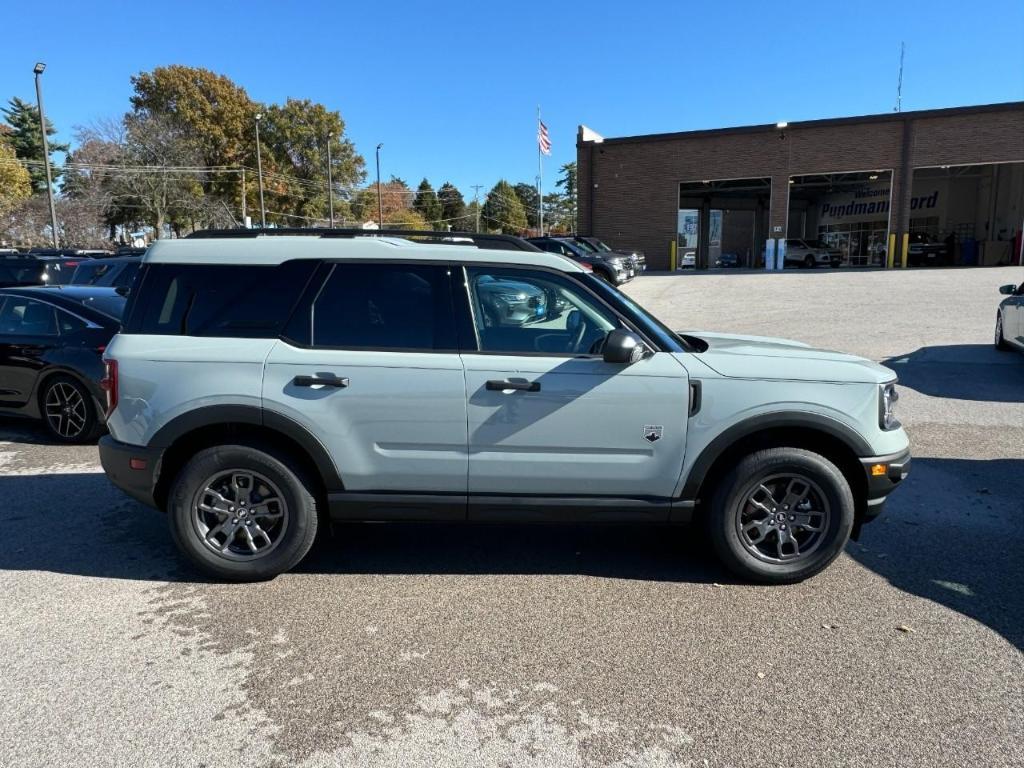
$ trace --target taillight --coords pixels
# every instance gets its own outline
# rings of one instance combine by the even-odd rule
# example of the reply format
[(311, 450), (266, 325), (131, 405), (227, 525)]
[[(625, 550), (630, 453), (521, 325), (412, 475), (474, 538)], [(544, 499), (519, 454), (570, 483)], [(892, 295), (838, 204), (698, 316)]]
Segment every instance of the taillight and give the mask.
[(117, 406), (118, 402), (118, 364), (116, 360), (112, 359), (104, 360), (105, 368), (105, 376), (100, 382), (101, 388), (106, 392), (107, 400), (107, 408), (106, 415), (108, 419)]
[(585, 262), (577, 262), (579, 266), (583, 268), (586, 272), (593, 272), (593, 267), (589, 263)]

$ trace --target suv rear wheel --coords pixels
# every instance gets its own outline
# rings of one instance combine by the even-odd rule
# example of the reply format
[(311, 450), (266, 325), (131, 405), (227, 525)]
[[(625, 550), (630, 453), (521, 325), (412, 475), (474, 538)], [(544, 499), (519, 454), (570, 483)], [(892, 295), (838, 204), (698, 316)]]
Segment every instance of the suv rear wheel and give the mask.
[(272, 578), (296, 566), (309, 551), (316, 537), (318, 519), (316, 502), (301, 471), (285, 457), (244, 445), (227, 445), (207, 449), (196, 454), (178, 474), (169, 496), (168, 515), (172, 537), (179, 548), (196, 566), (215, 577), (236, 581), (256, 581)]
[(854, 499), (847, 480), (834, 464), (821, 455), (800, 448), (774, 448), (747, 455), (723, 479), (713, 496), (709, 522), (712, 540), (717, 553), (726, 566), (742, 577), (765, 583), (789, 583), (802, 580), (822, 570), (838, 556), (848, 540), (854, 521)]

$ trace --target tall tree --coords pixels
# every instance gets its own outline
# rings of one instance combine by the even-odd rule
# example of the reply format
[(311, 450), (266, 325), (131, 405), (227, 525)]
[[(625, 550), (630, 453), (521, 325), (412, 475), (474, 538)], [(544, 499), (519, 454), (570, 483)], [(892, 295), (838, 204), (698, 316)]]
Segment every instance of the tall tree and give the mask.
[(382, 182), (380, 200), (383, 212), (383, 222), (378, 221), (378, 205), (377, 184), (373, 183), (356, 194), (351, 203), (352, 213), (360, 223), (376, 222), (383, 227), (390, 227), (407, 220), (406, 212), (411, 208), (414, 194), (401, 179), (393, 178), (389, 182)]
[(326, 222), (329, 216), (328, 203), (327, 145), (329, 140), (333, 183), (337, 191), (351, 189), (365, 177), (364, 161), (348, 138), (344, 136), (345, 125), (339, 113), (309, 100), (288, 99), (283, 106), (271, 105), (265, 109), (261, 132), (264, 169), (269, 172), (264, 184), (272, 199), (267, 207), (276, 213), (267, 218), (284, 224), (299, 225)]
[(506, 180), (499, 180), (489, 193), (481, 210), (483, 225), (489, 230), (497, 229), (506, 234), (520, 234), (527, 226), (527, 217), (522, 204), (516, 195), (513, 187)]
[(450, 225), (453, 230), (467, 231), (467, 225), (465, 220), (466, 206), (464, 199), (460, 191), (452, 184), (446, 181), (439, 189), (437, 194), (441, 207), (441, 224), (445, 226)]
[(24, 166), (17, 162), (15, 150), (4, 136), (0, 134), (0, 217), (8, 212), (20, 201), (28, 197), (32, 190), (32, 181), (29, 173)]
[(200, 182), (195, 175), (180, 172), (174, 167), (199, 163), (196, 147), (192, 139), (175, 121), (165, 116), (151, 115), (126, 117), (126, 142), (124, 148), (124, 158), (126, 166), (147, 166), (153, 169), (146, 173), (126, 172), (115, 177), (114, 194), (120, 205), (135, 208), (153, 229), (155, 238), (164, 237), (166, 224), (176, 229), (202, 213), (204, 207), (203, 192)]
[(538, 193), (536, 187), (527, 183), (521, 182), (514, 185), (514, 192), (519, 199), (523, 206), (527, 217), (528, 226), (535, 229), (538, 225)]
[(442, 205), (432, 186), (425, 177), (418, 187), (413, 203), (413, 207), (433, 229), (446, 229), (447, 222), (442, 223)]
[[(28, 167), (33, 189), (37, 192), (46, 192), (46, 176), (45, 169), (41, 164), (44, 158), (42, 139), (38, 108), (15, 96), (8, 103), (8, 107), (2, 109), (6, 122), (10, 129), (7, 133), (7, 139), (18, 159), (35, 162)], [(68, 152), (69, 144), (50, 142), (48, 148), (51, 156), (54, 152)], [(47, 120), (46, 132), (48, 138), (57, 132), (51, 121)], [(51, 157), (52, 175), (55, 181), (60, 175), (60, 167), (54, 165)]]
[[(133, 112), (137, 117), (153, 116), (173, 125), (195, 146), (198, 164), (205, 166), (224, 166), (255, 165), (254, 122), (259, 106), (251, 100), (246, 91), (228, 78), (205, 69), (172, 64), (133, 76), (130, 80), (135, 91), (130, 100)], [(237, 173), (208, 174), (202, 183), (206, 192), (215, 191), (222, 195), (239, 199), (240, 187)]]
[(570, 222), (569, 224), (571, 231), (575, 232), (577, 228), (577, 194), (578, 190), (577, 185), (578, 181), (577, 176), (577, 163), (573, 161), (560, 167), (561, 175), (557, 182), (557, 186), (561, 189), (565, 199), (565, 204), (568, 210)]

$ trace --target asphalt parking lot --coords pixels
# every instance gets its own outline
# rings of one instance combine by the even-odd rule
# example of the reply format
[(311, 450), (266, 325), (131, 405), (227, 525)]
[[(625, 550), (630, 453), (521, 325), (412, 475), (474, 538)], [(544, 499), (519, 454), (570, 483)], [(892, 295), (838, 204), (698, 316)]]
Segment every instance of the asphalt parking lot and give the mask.
[(240, 586), (205, 582), (176, 558), (162, 517), (119, 494), (99, 470), (96, 448), (47, 445), (41, 430), (13, 421), (0, 422), (0, 763), (5, 766), (226, 765), (379, 766), (1020, 766), (1024, 760), (1024, 355), (996, 353), (990, 343), (999, 284), (1024, 280), (1021, 268), (887, 273), (818, 270), (776, 274), (688, 274), (639, 277), (625, 289), (673, 327), (783, 336), (863, 355), (889, 364), (902, 380), (900, 411), (915, 450), (913, 473), (878, 520), (824, 573), (798, 586), (758, 587), (735, 583), (687, 530), (562, 527), (359, 526), (343, 528), (295, 572), (264, 584)]

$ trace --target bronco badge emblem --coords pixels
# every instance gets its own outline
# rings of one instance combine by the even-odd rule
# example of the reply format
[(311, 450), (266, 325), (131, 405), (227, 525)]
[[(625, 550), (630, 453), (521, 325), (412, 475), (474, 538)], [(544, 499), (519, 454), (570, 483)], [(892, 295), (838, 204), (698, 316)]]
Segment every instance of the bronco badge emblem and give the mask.
[(644, 439), (651, 443), (658, 441), (662, 437), (663, 429), (663, 425), (645, 425), (643, 428), (643, 435)]

